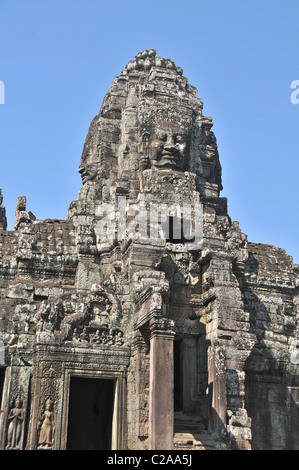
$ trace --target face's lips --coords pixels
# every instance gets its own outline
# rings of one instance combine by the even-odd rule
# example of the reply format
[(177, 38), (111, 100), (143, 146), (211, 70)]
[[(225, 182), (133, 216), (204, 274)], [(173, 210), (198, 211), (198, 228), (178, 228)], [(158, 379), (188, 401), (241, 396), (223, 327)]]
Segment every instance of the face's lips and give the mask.
[(173, 168), (178, 166), (175, 160), (172, 156), (163, 156), (156, 165), (159, 166), (168, 166)]
[(172, 163), (173, 164), (177, 164), (175, 163), (179, 160), (179, 156), (172, 152), (167, 151), (163, 151), (161, 154), (160, 163), (164, 162), (163, 161)]
[(173, 152), (167, 151), (163, 151), (161, 155), (163, 156), (161, 157), (167, 156), (165, 157), (170, 157), (174, 158)]
[(87, 178), (88, 174), (87, 176), (86, 169), (84, 168), (79, 168), (78, 171), (80, 173), (83, 184), (84, 183), (86, 182)]

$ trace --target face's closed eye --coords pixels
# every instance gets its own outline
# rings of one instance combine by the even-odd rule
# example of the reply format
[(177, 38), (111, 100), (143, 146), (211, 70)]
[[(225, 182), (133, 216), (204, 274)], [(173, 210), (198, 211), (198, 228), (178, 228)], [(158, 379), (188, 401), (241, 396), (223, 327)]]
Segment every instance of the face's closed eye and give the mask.
[(164, 142), (167, 140), (167, 133), (162, 131), (158, 131), (160, 132), (157, 132), (157, 140)]
[(174, 139), (175, 141), (175, 143), (180, 144), (184, 144), (186, 141), (186, 136), (182, 134), (177, 134)]

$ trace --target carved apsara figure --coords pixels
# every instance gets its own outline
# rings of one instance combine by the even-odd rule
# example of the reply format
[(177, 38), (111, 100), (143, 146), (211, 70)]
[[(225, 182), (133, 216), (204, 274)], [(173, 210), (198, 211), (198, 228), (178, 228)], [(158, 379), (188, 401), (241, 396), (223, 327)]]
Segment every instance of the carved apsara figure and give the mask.
[(47, 449), (52, 448), (53, 440), (53, 417), (52, 402), (49, 398), (45, 404), (45, 408), (42, 414), (41, 419), (41, 425), (39, 437), (38, 442), (38, 449)]
[(6, 449), (10, 449), (19, 450), (21, 446), (20, 447), (24, 423), (25, 415), (25, 411), (22, 407), (22, 399), (18, 396), (15, 400), (15, 405), (10, 411), (8, 418), (9, 424), (7, 434), (7, 442)]
[(101, 336), (100, 331), (98, 328), (92, 339), (92, 342), (96, 344), (100, 344), (101, 342)]
[(80, 342), (84, 343), (88, 343), (89, 341), (89, 336), (87, 330), (86, 326), (85, 328), (84, 326), (82, 333), (80, 335)]
[(119, 346), (122, 346), (124, 343), (123, 336), (123, 332), (119, 331), (118, 331), (115, 338), (115, 344)]

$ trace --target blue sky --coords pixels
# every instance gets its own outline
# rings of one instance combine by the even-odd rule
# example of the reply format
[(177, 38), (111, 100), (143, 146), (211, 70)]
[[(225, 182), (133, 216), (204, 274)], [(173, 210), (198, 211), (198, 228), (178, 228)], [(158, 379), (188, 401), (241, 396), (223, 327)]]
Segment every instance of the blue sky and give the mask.
[(66, 217), (69, 203), (77, 197), (81, 184), (80, 176), (77, 172), (84, 142), (91, 120), (99, 111), (101, 103), (115, 76), (119, 75), (129, 60), (142, 50), (154, 48), (161, 57), (169, 58), (182, 67), (189, 83), (197, 87), (199, 96), (204, 104), (204, 114), (213, 118), (223, 172), (223, 196), (228, 198), (229, 214), (233, 220), (238, 220), (241, 228), (251, 241), (283, 247), (299, 264), (299, 247), (298, 243), (299, 105), (291, 103), (291, 82), (299, 79), (299, 0), (293, 0), (225, 0), (170, 0), (113, 0), (0, 0), (0, 79), (5, 85), (5, 104), (0, 104), (0, 179), (10, 230), (13, 226), (17, 196), (26, 195), (28, 208), (38, 219)]

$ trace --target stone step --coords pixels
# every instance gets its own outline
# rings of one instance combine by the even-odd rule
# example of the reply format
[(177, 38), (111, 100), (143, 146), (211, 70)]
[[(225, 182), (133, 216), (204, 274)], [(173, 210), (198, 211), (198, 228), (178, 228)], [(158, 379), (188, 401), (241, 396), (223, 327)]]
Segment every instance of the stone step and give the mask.
[(187, 432), (198, 433), (205, 430), (205, 425), (202, 423), (191, 423), (181, 424), (179, 425), (175, 423), (174, 427), (174, 431), (179, 433), (182, 432)]
[(188, 415), (182, 412), (175, 412), (174, 415), (174, 428), (175, 432), (197, 432), (201, 431), (205, 429), (205, 425), (202, 419), (198, 416), (194, 416)]
[(192, 433), (174, 433), (174, 449), (179, 450), (227, 450), (229, 449), (228, 445), (225, 441), (218, 437), (212, 435), (206, 431), (198, 434)]
[(179, 450), (225, 450), (229, 447), (226, 442), (220, 438), (212, 435), (206, 428), (203, 419), (199, 416), (190, 415), (184, 412), (174, 412), (174, 449)]

